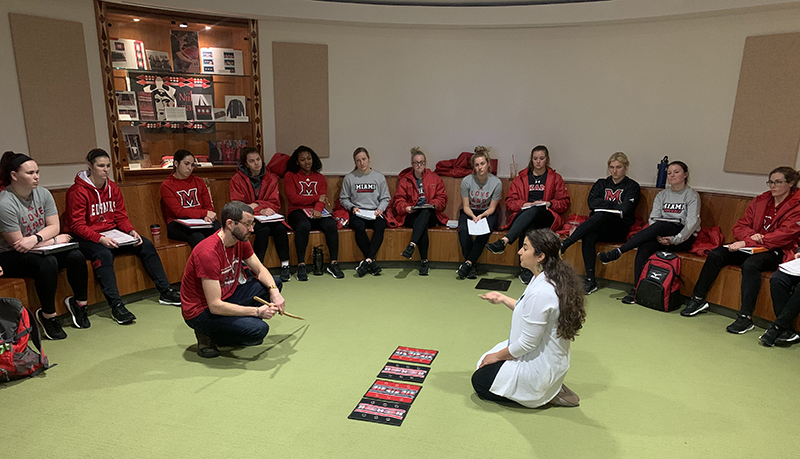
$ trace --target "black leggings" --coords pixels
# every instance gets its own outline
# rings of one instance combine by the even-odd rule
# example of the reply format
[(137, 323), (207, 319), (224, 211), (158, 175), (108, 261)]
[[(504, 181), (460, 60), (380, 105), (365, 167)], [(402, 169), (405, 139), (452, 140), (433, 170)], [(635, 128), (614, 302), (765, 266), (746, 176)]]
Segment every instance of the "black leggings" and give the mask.
[(213, 228), (190, 228), (178, 222), (174, 221), (170, 222), (167, 226), (167, 234), (170, 239), (187, 242), (192, 249), (204, 239), (218, 231), (221, 227), (221, 223), (216, 219), (213, 223)]
[(781, 252), (769, 251), (750, 255), (737, 251), (732, 252), (724, 247), (718, 247), (710, 252), (704, 264), (692, 294), (700, 298), (705, 298), (721, 270), (724, 266), (733, 265), (741, 267), (741, 303), (740, 314), (752, 315), (755, 309), (757, 299), (761, 284), (761, 272), (776, 270), (782, 258)]
[(29, 277), (34, 279), (36, 292), (43, 310), (47, 314), (55, 313), (55, 299), (59, 272), (63, 269), (67, 269), (67, 277), (74, 294), (75, 299), (82, 302), (87, 300), (87, 292), (88, 272), (83, 254), (76, 249), (48, 255), (44, 255), (29, 253), (21, 253), (14, 250), (0, 254), (0, 265), (3, 269), (6, 277), (20, 278)]
[(656, 238), (658, 237), (673, 236), (679, 233), (683, 229), (683, 225), (669, 222), (658, 221), (653, 224), (636, 233), (632, 238), (623, 244), (620, 248), (621, 252), (624, 253), (637, 247), (638, 249), (634, 265), (634, 286), (637, 283), (644, 266), (648, 258), (656, 252), (660, 250), (664, 250), (672, 252), (684, 251), (688, 251), (691, 247), (694, 241), (694, 236), (690, 237), (685, 241), (679, 244), (666, 246), (659, 243)]
[(330, 253), (331, 261), (338, 260), (338, 252), (339, 244), (337, 223), (333, 217), (324, 217), (316, 219), (312, 219), (307, 216), (303, 210), (295, 210), (288, 214), (288, 222), (295, 232), (295, 245), (297, 258), (299, 264), (304, 264), (309, 237), (311, 229), (320, 230), (324, 233), (328, 249)]
[[(554, 221), (554, 216), (545, 206), (534, 206), (519, 212), (514, 219), (510, 229), (505, 236), (508, 240), (509, 245), (519, 238), (526, 231), (531, 228), (550, 228)], [(520, 241), (520, 246), (522, 245), (522, 241)]]
[[(469, 217), (461, 210), (459, 217), (458, 236), (462, 250), (462, 254), (465, 260), (475, 265), (491, 235), (491, 232), (487, 234), (473, 237), (469, 234), (468, 223)], [(497, 219), (497, 213), (487, 216), (486, 218), (490, 231), (495, 230)], [(474, 215), (478, 215), (482, 212), (473, 210)]]
[(263, 264), (266, 252), (268, 248), (270, 234), (273, 237), (277, 254), (281, 262), (289, 260), (289, 245), (287, 231), (286, 227), (283, 222), (271, 222), (263, 223), (256, 221), (254, 229), (255, 239), (254, 238), (253, 249), (255, 254)]
[(800, 276), (792, 276), (777, 270), (772, 276), (770, 280), (770, 288), (774, 312), (776, 316), (775, 324), (784, 329), (792, 330), (794, 327), (794, 322), (800, 311), (800, 289), (796, 288), (800, 281)]
[(630, 225), (624, 222), (618, 215), (604, 212), (595, 212), (592, 216), (575, 229), (572, 235), (566, 238), (563, 243), (567, 248), (579, 240), (582, 240), (582, 252), (585, 268), (586, 276), (590, 278), (594, 278), (596, 259), (596, 245), (599, 241), (612, 242), (623, 242), (630, 229)]
[[(386, 226), (386, 218), (378, 217), (374, 220), (367, 220), (357, 216), (351, 212), (349, 222), (349, 226), (354, 230), (356, 243), (365, 258), (374, 260), (382, 244), (384, 237), (384, 233)], [(371, 240), (366, 233), (367, 227), (373, 229), (373, 235)]]
[(159, 293), (165, 293), (171, 288), (156, 249), (150, 240), (142, 237), (142, 244), (136, 246), (130, 245), (111, 250), (101, 244), (76, 238), (81, 252), (91, 263), (102, 292), (110, 306), (122, 302), (118, 288), (114, 267), (114, 258), (116, 254), (130, 253), (139, 257), (145, 270), (158, 289)]
[(480, 368), (475, 371), (471, 378), (472, 386), (479, 398), (486, 400), (497, 402), (508, 402), (517, 403), (512, 400), (495, 394), (489, 391), (496, 377), (505, 361), (499, 361)]
[(421, 260), (427, 260), (429, 244), (428, 228), (435, 226), (438, 221), (436, 218), (435, 210), (431, 209), (423, 209), (406, 215), (403, 226), (412, 228), (412, 233), (411, 240), (419, 249), (420, 256)]

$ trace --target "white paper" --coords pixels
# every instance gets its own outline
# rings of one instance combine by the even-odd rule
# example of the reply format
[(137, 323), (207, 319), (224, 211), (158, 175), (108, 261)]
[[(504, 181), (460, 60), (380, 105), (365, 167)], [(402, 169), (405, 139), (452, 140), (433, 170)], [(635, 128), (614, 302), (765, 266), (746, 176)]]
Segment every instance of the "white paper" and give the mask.
[(166, 119), (168, 121), (187, 121), (187, 113), (185, 107), (164, 107)]
[(525, 210), (532, 207), (545, 206), (546, 206), (546, 202), (539, 202), (541, 203), (533, 204), (527, 204), (522, 207), (521, 210)]
[(112, 239), (119, 245), (127, 245), (134, 244), (138, 243), (138, 239), (123, 232), (116, 229), (114, 229), (107, 231), (100, 233), (101, 235)]
[(362, 218), (370, 220), (375, 220), (376, 218), (376, 214), (374, 210), (366, 210), (360, 209), (354, 214)]
[(680, 219), (674, 218), (668, 218), (658, 217), (653, 219), (654, 221), (658, 221), (674, 223), (680, 223)]
[(800, 259), (796, 259), (783, 263), (779, 265), (779, 270), (789, 275), (794, 276), (800, 276)]
[(213, 227), (213, 224), (208, 222), (203, 219), (176, 219), (174, 220), (186, 226), (196, 228), (209, 228)]
[(458, 226), (458, 220), (448, 220), (446, 226), (451, 229), (456, 229)]
[(263, 223), (268, 222), (270, 222), (283, 221), (285, 217), (282, 214), (276, 213), (269, 216), (263, 215), (256, 215), (255, 217), (258, 221)]
[(31, 253), (38, 253), (42, 254), (59, 252), (65, 250), (78, 247), (78, 244), (74, 242), (68, 242), (62, 243), (52, 244), (47, 246), (41, 247), (35, 247), (28, 251)]
[(243, 58), (242, 51), (229, 48), (219, 48), (209, 47), (207, 48), (201, 48), (201, 53), (202, 73), (206, 74), (237, 75), (244, 75)]
[(621, 217), (622, 215), (622, 211), (618, 210), (608, 209), (597, 209), (593, 210), (596, 212), (600, 212), (611, 213), (619, 215)]
[(489, 234), (490, 232), (487, 218), (482, 218), (475, 224), (472, 219), (467, 219), (469, 235), (474, 236)]

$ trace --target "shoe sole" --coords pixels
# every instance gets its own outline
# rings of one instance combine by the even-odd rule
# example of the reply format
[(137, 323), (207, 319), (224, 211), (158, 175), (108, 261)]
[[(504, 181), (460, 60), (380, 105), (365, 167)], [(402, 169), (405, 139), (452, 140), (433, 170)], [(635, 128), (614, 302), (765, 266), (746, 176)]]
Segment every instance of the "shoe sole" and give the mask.
[(73, 324), (75, 328), (79, 329), (83, 328), (78, 324), (77, 320), (77, 317), (74, 310), (73, 309), (69, 300), (69, 299), (73, 297), (67, 297), (64, 301), (66, 307), (68, 311), (71, 315)]
[(505, 246), (502, 250), (496, 251), (496, 250), (492, 248), (487, 244), (486, 247), (490, 252), (496, 255), (503, 254), (505, 250)]
[(696, 310), (690, 313), (684, 313), (684, 311), (681, 311), (681, 316), (688, 317), (692, 317), (704, 311), (709, 308), (709, 304), (706, 302), (700, 307)]
[(775, 345), (783, 347), (788, 347), (799, 342), (800, 342), (800, 337), (789, 340), (776, 340)]
[(40, 329), (42, 333), (46, 338), (50, 340), (54, 340), (47, 332), (47, 331), (41, 319), (40, 314), (38, 309), (36, 313), (35, 312), (35, 317)]
[(631, 300), (627, 300), (624, 298), (620, 300), (623, 304), (636, 304), (635, 298)]
[(340, 276), (342, 277), (337, 277), (337, 275), (329, 268), (326, 269), (326, 270), (330, 275), (336, 279), (340, 279), (344, 278), (344, 275)]
[(413, 253), (408, 255), (404, 252), (400, 254), (402, 255), (401, 256), (407, 259), (412, 259), (413, 255)]
[(726, 331), (733, 334), (743, 334), (754, 329), (754, 325), (751, 324), (749, 327), (741, 331), (733, 331), (729, 329), (726, 328)]
[(597, 291), (598, 289), (598, 287), (597, 286), (593, 286), (589, 291), (584, 294), (589, 295)]
[(173, 302), (159, 299), (159, 304), (165, 305), (180, 306), (181, 306), (181, 303), (179, 302)]
[(619, 258), (612, 260), (605, 261), (600, 257), (600, 253), (598, 253), (597, 256), (598, 260), (604, 265), (606, 265), (611, 263), (614, 261), (618, 260)]
[(773, 347), (774, 345), (775, 344), (770, 344), (765, 342), (762, 338), (763, 338), (763, 334), (760, 338), (759, 336), (759, 344), (760, 344), (765, 347)]

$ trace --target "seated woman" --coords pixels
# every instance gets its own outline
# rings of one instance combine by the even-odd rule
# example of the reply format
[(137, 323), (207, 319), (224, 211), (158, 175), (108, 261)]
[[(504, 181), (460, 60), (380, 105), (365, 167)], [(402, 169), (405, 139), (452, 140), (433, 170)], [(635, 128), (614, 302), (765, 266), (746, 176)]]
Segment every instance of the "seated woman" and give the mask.
[[(173, 158), (173, 167), (174, 171), (161, 185), (160, 189), (169, 238), (186, 242), (193, 248), (201, 241), (221, 228), (220, 222), (216, 220), (216, 215), (209, 191), (203, 179), (192, 175), (195, 164), (195, 157), (189, 150), (181, 149), (175, 152)], [(193, 228), (176, 221), (178, 219), (201, 219), (213, 226), (210, 228)]]
[[(507, 234), (499, 240), (486, 246), (493, 254), (499, 254), (504, 252), (506, 245), (511, 244), (528, 229), (544, 228), (559, 229), (563, 224), (563, 220), (560, 214), (566, 211), (569, 205), (569, 195), (562, 177), (549, 166), (549, 152), (546, 146), (540, 145), (533, 148), (528, 167), (520, 172), (511, 183), (506, 199), (506, 209), (510, 214)], [(521, 268), (520, 279), (524, 284), (528, 284), (533, 274), (525, 268)]]
[[(461, 182), (460, 191), (462, 202), (462, 206), (459, 216), (458, 233), (459, 241), (465, 261), (457, 268), (457, 275), (459, 279), (469, 278), (473, 279), (477, 278), (477, 262), (491, 234), (497, 225), (497, 216), (496, 211), (502, 195), (502, 182), (491, 172), (489, 148), (478, 146), (470, 160), (473, 173), (463, 178)], [(477, 223), (486, 218), (490, 233), (473, 237), (469, 234), (468, 219)]]
[[(364, 147), (359, 147), (354, 151), (353, 156), (356, 168), (344, 177), (340, 193), (340, 202), (343, 208), (350, 213), (349, 225), (354, 231), (357, 245), (365, 258), (356, 267), (356, 277), (363, 277), (368, 272), (374, 275), (379, 275), (382, 269), (374, 259), (382, 243), (386, 226), (385, 212), (390, 202), (390, 196), (387, 183), (384, 175), (370, 167), (370, 159), (368, 151)], [(373, 235), (371, 240), (366, 232), (367, 227), (373, 229)]]
[(570, 365), (570, 342), (575, 339), (585, 319), (584, 298), (579, 279), (571, 268), (560, 257), (560, 238), (548, 228), (527, 231), (522, 247), (519, 251), (521, 264), (535, 274), (519, 301), (497, 292), (491, 292), (480, 296), (493, 304), (502, 304), (513, 311), (509, 339), (502, 341), (479, 359), (478, 368), (472, 376), (472, 385), (477, 395), (483, 399), (497, 402), (512, 401), (533, 409), (549, 403), (558, 406), (579, 406), (579, 397), (562, 383)]
[(651, 255), (660, 250), (673, 252), (689, 251), (700, 228), (700, 197), (688, 184), (689, 174), (688, 167), (683, 161), (673, 161), (668, 165), (667, 174), (668, 187), (656, 195), (649, 219), (649, 226), (637, 233), (619, 248), (597, 254), (600, 261), (605, 264), (612, 262), (620, 258), (623, 253), (638, 247), (634, 265), (634, 287), (621, 301), (626, 304), (633, 304), (635, 300), (635, 286), (639, 279), (645, 263)]
[(308, 277), (305, 262), (309, 234), (312, 229), (319, 230), (324, 233), (331, 261), (326, 271), (337, 279), (343, 278), (344, 274), (338, 264), (338, 250), (339, 246), (337, 222), (330, 216), (323, 216), (325, 205), (329, 203), (327, 196), (327, 180), (320, 172), (322, 164), (318, 156), (310, 147), (300, 146), (293, 153), (287, 163), (287, 171), (284, 177), (284, 187), (288, 203), (288, 220), (289, 224), (295, 232), (295, 246), (298, 263), (296, 276), (299, 281), (307, 281)]
[(446, 224), (448, 219), (443, 211), (447, 203), (447, 196), (444, 183), (439, 176), (426, 167), (426, 156), (418, 147), (411, 149), (411, 167), (400, 172), (396, 191), (391, 206), (392, 211), (387, 216), (390, 226), (403, 226), (412, 228), (411, 241), (401, 255), (406, 258), (411, 259), (416, 248), (419, 247), (420, 259), (419, 275), (427, 276), (429, 272), (427, 255), (429, 243), (428, 228), (434, 226), (438, 223)]
[(0, 159), (0, 179), (6, 187), (0, 194), (0, 265), (4, 266), (6, 277), (33, 277), (41, 308), (34, 314), (45, 336), (53, 341), (68, 337), (56, 318), (55, 301), (59, 270), (67, 269), (67, 278), (75, 296), (66, 297), (64, 302), (72, 317), (75, 328), (89, 328), (90, 324), (87, 313), (87, 287), (88, 273), (85, 258), (77, 248), (49, 254), (31, 252), (32, 249), (44, 248), (51, 245), (72, 242), (69, 234), (61, 234), (58, 210), (51, 194), (47, 189), (39, 186), (39, 169), (37, 163), (26, 155), (8, 151)]
[(561, 243), (561, 251), (562, 255), (573, 243), (582, 240), (582, 253), (586, 274), (584, 284), (584, 290), (587, 295), (597, 290), (597, 285), (595, 275), (596, 253), (596, 245), (598, 241), (615, 242), (624, 241), (635, 219), (635, 211), (640, 200), (640, 185), (626, 175), (629, 164), (627, 156), (620, 151), (610, 156), (607, 164), (609, 176), (595, 182), (589, 193), (588, 204), (591, 216)]
[[(82, 253), (91, 263), (102, 292), (108, 302), (114, 320), (120, 324), (130, 324), (137, 318), (125, 307), (118, 290), (114, 266), (114, 255), (122, 253), (132, 253), (139, 257), (145, 270), (160, 293), (159, 303), (180, 306), (180, 295), (172, 289), (153, 243), (148, 239), (140, 237), (128, 218), (122, 194), (118, 186), (108, 179), (111, 163), (109, 154), (101, 149), (93, 149), (87, 154), (88, 170), (81, 171), (76, 175), (75, 182), (66, 193), (65, 230), (73, 235)], [(120, 246), (116, 240), (102, 233), (117, 230), (134, 238), (134, 244)]]
[[(741, 306), (738, 317), (734, 323), (726, 328), (729, 333), (742, 334), (754, 328), (752, 318), (761, 284), (761, 272), (777, 270), (779, 262), (793, 260), (800, 233), (800, 193), (797, 188), (798, 174), (792, 167), (779, 167), (770, 172), (767, 183), (770, 191), (763, 193), (750, 202), (743, 217), (739, 219), (733, 228), (734, 242), (714, 249), (708, 255), (687, 306), (681, 311), (681, 315), (687, 317), (695, 316), (710, 306), (704, 300), (722, 268), (728, 265), (741, 266)], [(755, 248), (758, 253), (748, 254), (738, 249)]]
[[(797, 287), (800, 282), (800, 276), (791, 275), (778, 270), (770, 278), (770, 289), (774, 313), (776, 318), (773, 323), (759, 338), (761, 344), (767, 347), (771, 347), (775, 345), (789, 345), (800, 342), (800, 336), (794, 329), (793, 323), (800, 313), (800, 291)], [(793, 254), (793, 259), (800, 258), (800, 248)]]
[[(257, 147), (247, 147), (242, 149), (240, 156), (239, 169), (230, 180), (230, 197), (232, 201), (240, 201), (249, 205), (254, 211), (257, 216), (270, 216), (276, 214), (281, 207), (278, 189), (278, 177), (267, 171)], [(255, 237), (253, 249), (260, 262), (264, 264), (264, 258), (268, 247), (270, 234), (274, 238), (277, 253), (281, 263), (281, 270), (280, 279), (285, 282), (289, 281), (291, 277), (289, 263), (289, 245), (286, 225), (284, 220), (271, 222), (260, 222), (256, 220), (254, 231)]]

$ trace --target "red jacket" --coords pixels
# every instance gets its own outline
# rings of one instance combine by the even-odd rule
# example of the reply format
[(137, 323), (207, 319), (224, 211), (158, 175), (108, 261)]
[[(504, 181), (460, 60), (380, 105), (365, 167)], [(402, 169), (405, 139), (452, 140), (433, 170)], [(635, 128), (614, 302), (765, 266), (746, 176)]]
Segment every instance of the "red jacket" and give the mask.
[(280, 212), (281, 206), (278, 185), (279, 179), (267, 169), (260, 185), (258, 196), (255, 196), (254, 190), (249, 177), (242, 170), (238, 170), (230, 180), (230, 199), (240, 201), (249, 204), (256, 203), (257, 207), (253, 210), (257, 215), (262, 209), (271, 208), (276, 212)]
[(114, 182), (107, 180), (105, 185), (101, 188), (96, 188), (89, 178), (86, 171), (81, 171), (76, 176), (74, 184), (67, 190), (66, 197), (65, 231), (88, 241), (99, 242), (101, 237), (100, 232), (106, 231), (117, 228), (125, 233), (129, 233), (135, 229), (129, 220), (125, 209), (124, 200), (120, 190)]
[(325, 178), (321, 173), (312, 171), (309, 175), (305, 175), (302, 171), (295, 173), (287, 171), (284, 177), (284, 187), (288, 203), (288, 209), (287, 213), (300, 209), (315, 209), (321, 212), (324, 208), (324, 203), (319, 200), (319, 196), (327, 194), (327, 183)]
[[(548, 167), (544, 193), (542, 200), (551, 202), (551, 207), (548, 209), (554, 217), (554, 221), (550, 228), (554, 231), (563, 227), (563, 220), (561, 216), (569, 207), (570, 199), (562, 177), (551, 168)], [(504, 230), (510, 228), (514, 219), (528, 199), (528, 172), (529, 168), (525, 168), (519, 174), (511, 183), (505, 202), (506, 208), (509, 214)]]
[[(770, 250), (781, 250), (783, 254), (783, 261), (793, 260), (795, 251), (798, 247), (798, 238), (800, 234), (800, 190), (794, 189), (777, 210), (777, 214), (774, 218), (769, 230), (764, 234), (763, 225), (764, 218), (771, 206), (774, 207), (774, 199), (769, 191), (762, 193), (749, 203), (744, 216), (739, 219), (733, 228), (733, 236), (738, 241), (744, 241), (747, 247), (764, 247)], [(765, 235), (762, 244), (757, 243), (749, 237), (756, 233), (761, 233)]]
[[(406, 207), (416, 205), (419, 198), (419, 193), (413, 173), (413, 169), (409, 167), (400, 172), (395, 195), (390, 205), (386, 216), (388, 225), (395, 227), (403, 225), (407, 214)], [(425, 192), (426, 202), (435, 206), (437, 220), (444, 225), (449, 219), (443, 211), (447, 203), (447, 196), (444, 183), (440, 177), (429, 169), (425, 169), (422, 176), (422, 181)]]
[(161, 184), (160, 191), (165, 219), (168, 224), (175, 219), (202, 219), (206, 217), (208, 211), (214, 211), (213, 203), (208, 189), (203, 179), (193, 175), (185, 179), (178, 179), (172, 174)]

